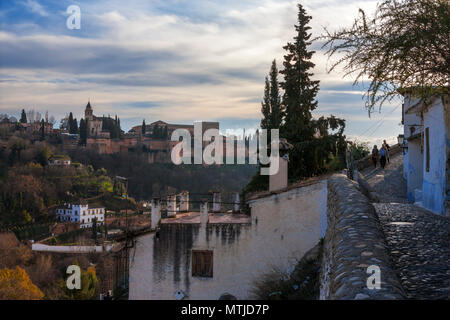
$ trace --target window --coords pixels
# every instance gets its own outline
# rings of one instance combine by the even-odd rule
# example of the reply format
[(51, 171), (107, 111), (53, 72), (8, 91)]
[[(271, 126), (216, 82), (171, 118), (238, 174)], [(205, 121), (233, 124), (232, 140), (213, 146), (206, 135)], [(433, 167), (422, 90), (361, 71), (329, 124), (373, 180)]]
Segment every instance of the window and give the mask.
[(430, 140), (429, 131), (429, 127), (427, 127), (425, 131), (426, 147), (426, 172), (429, 172), (430, 170)]
[(213, 250), (192, 250), (192, 277), (213, 277)]
[(402, 105), (402, 117), (401, 124), (404, 125), (404, 102)]

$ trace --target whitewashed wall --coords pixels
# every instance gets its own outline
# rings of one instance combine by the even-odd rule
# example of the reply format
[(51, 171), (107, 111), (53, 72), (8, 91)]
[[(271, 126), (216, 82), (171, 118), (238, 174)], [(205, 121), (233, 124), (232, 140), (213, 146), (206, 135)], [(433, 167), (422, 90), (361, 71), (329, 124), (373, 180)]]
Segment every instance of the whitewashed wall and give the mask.
[[(143, 236), (137, 239), (135, 252), (130, 253), (130, 263), (129, 296), (131, 300), (142, 299), (175, 299), (175, 291), (184, 291), (189, 299), (217, 299), (224, 293), (229, 293), (240, 299), (252, 299), (253, 281), (261, 279), (262, 275), (276, 268), (291, 272), (297, 261), (310, 249), (317, 244), (326, 229), (327, 191), (326, 180), (312, 185), (298, 188), (282, 193), (251, 201), (251, 224), (210, 224), (204, 229), (199, 224), (161, 225), (160, 238), (156, 239), (154, 233)], [(214, 250), (214, 259), (213, 278), (200, 278), (191, 276), (191, 249), (205, 249)]]
[[(421, 143), (420, 138), (414, 140), (408, 141), (408, 149), (403, 158), (404, 163), (403, 170), (404, 177), (407, 182), (407, 193), (408, 201), (415, 202), (415, 190), (422, 190), (423, 170), (423, 154), (421, 150)], [(414, 113), (406, 113), (407, 110), (419, 102), (419, 99), (415, 98), (411, 98), (407, 94), (404, 99), (404, 135), (405, 139), (409, 139), (411, 135), (410, 127), (414, 125), (420, 125), (418, 126), (414, 126), (416, 130), (414, 134), (420, 133), (423, 127), (421, 127), (422, 121), (421, 117)]]
[[(446, 144), (446, 127), (444, 113), (444, 107), (441, 99), (436, 99), (434, 103), (424, 115), (424, 130), (429, 127), (430, 143), (430, 170), (426, 172), (426, 160), (424, 160), (423, 173), (423, 186), (422, 190), (423, 206), (432, 211), (439, 214), (445, 215), (445, 202), (446, 180), (446, 159), (447, 155)], [(426, 159), (426, 138), (424, 144), (424, 159)]]

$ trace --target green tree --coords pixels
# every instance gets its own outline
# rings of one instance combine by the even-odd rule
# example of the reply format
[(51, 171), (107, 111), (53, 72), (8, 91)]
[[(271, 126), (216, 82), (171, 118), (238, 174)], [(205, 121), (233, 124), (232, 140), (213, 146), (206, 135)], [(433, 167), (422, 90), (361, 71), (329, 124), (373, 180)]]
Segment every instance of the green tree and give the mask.
[(45, 140), (45, 126), (44, 119), (41, 120), (40, 135), (40, 139), (41, 141)]
[(20, 121), (20, 123), (27, 123), (27, 118), (26, 113), (24, 109), (22, 109)]
[(68, 129), (70, 134), (72, 134), (74, 130), (73, 125), (73, 116), (72, 112), (70, 112), (68, 122)]
[[(287, 52), (283, 63), (284, 69), (280, 71), (284, 78), (280, 85), (284, 91), (281, 103), (278, 82), (278, 72), (275, 60), (273, 61), (269, 77), (266, 81), (264, 98), (262, 104), (263, 120), (261, 124), (262, 128), (271, 129), (280, 128), (280, 136), (287, 139), (295, 148), (289, 152), (289, 178), (290, 182), (342, 168), (345, 161), (345, 138), (343, 134), (345, 127), (345, 120), (333, 116), (314, 119), (312, 113), (318, 106), (316, 98), (319, 88), (319, 81), (310, 80), (313, 75), (311, 69), (315, 67), (311, 60), (314, 52), (307, 49), (312, 44), (309, 23), (311, 18), (299, 3), (298, 23), (295, 27), (296, 33), (293, 43), (289, 43), (283, 47)], [(258, 171), (246, 187), (244, 193), (261, 190), (268, 188), (268, 176), (261, 176)]]
[(78, 134), (79, 132), (78, 126), (78, 122), (76, 118), (73, 121), (73, 126), (72, 124), (73, 129), (73, 131), (72, 129), (73, 134)]
[(86, 145), (87, 139), (87, 125), (84, 119), (81, 119), (80, 122), (79, 130), (80, 136), (80, 145)]
[(267, 141), (270, 146), (271, 134), (270, 129), (280, 129), (283, 119), (283, 108), (281, 102), (278, 79), (278, 71), (275, 58), (270, 68), (269, 77), (265, 77), (265, 85), (264, 96), (261, 110), (263, 117), (261, 121), (261, 128), (269, 130), (268, 131)]
[(309, 51), (307, 47), (311, 45), (311, 36), (309, 24), (311, 17), (307, 15), (305, 9), (298, 3), (298, 25), (295, 25), (296, 35), (293, 43), (289, 42), (284, 48), (287, 52), (283, 63), (284, 69), (279, 72), (285, 77), (280, 86), (284, 90), (283, 101), (283, 105), (285, 109), (285, 121), (281, 129), (281, 135), (294, 145), (294, 149), (290, 154), (291, 160), (289, 163), (289, 176), (292, 180), (307, 176), (311, 173), (311, 155), (313, 151), (309, 142), (313, 140), (315, 132), (312, 121), (312, 111), (317, 108), (316, 96), (319, 89), (319, 81), (314, 81), (309, 78), (314, 74), (310, 71), (316, 65), (311, 61), (314, 51)]
[(121, 137), (120, 119), (117, 118), (117, 116), (113, 119), (109, 116), (107, 117), (103, 117), (102, 122), (102, 130), (107, 131), (110, 133), (110, 137), (113, 139), (120, 139)]
[(11, 161), (13, 165), (15, 158), (16, 160), (16, 155), (19, 162), (21, 159), (21, 152), (26, 149), (27, 149), (28, 145), (28, 141), (24, 140), (20, 138), (14, 138), (16, 139), (11, 139), (9, 142), (9, 148), (11, 151)]
[(46, 166), (48, 163), (48, 159), (51, 157), (52, 153), (52, 152), (49, 146), (45, 144), (43, 144), (37, 148), (36, 153), (35, 160), (42, 166)]
[(144, 118), (142, 125), (142, 135), (145, 135), (146, 131), (146, 125), (145, 120)]
[(268, 77), (266, 77), (265, 80), (265, 85), (263, 101), (261, 103), (261, 112), (262, 114), (261, 125), (260, 125), (262, 129), (269, 129), (271, 125), (270, 124), (271, 117), (270, 94), (270, 83)]
[(92, 230), (93, 238), (96, 244), (97, 244), (97, 231), (98, 233), (97, 226), (97, 218), (94, 217), (92, 220)]
[(78, 134), (78, 122), (76, 118), (74, 120), (72, 112), (70, 112), (68, 122), (68, 129), (70, 134)]
[[(60, 288), (64, 290), (66, 299), (75, 300), (91, 300), (96, 298), (97, 288), (98, 284), (98, 280), (96, 274), (95, 268), (89, 266), (86, 271), (81, 271), (81, 289), (74, 289), (70, 290), (68, 289), (64, 280), (59, 283)], [(78, 260), (72, 264), (79, 266)]]
[(120, 140), (122, 137), (122, 133), (120, 121), (120, 118), (118, 118), (116, 128), (117, 132), (117, 136)]
[(284, 114), (283, 107), (281, 103), (281, 99), (280, 95), (278, 79), (278, 70), (275, 58), (274, 58), (271, 68), (269, 76), (270, 76), (270, 108), (271, 112), (270, 117), (270, 129), (279, 129), (281, 126)]

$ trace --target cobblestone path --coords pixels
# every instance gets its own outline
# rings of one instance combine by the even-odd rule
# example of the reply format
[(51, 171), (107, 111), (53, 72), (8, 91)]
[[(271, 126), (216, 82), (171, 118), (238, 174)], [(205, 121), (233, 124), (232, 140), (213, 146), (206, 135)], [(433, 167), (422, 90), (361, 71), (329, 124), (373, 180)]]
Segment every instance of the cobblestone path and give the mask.
[(450, 299), (450, 218), (440, 216), (419, 207), (406, 203), (406, 184), (402, 177), (402, 153), (391, 158), (391, 163), (383, 170), (379, 168), (367, 168), (362, 172), (373, 191), (381, 202), (373, 204), (379, 217), (387, 242), (395, 270), (408, 297), (412, 299)]

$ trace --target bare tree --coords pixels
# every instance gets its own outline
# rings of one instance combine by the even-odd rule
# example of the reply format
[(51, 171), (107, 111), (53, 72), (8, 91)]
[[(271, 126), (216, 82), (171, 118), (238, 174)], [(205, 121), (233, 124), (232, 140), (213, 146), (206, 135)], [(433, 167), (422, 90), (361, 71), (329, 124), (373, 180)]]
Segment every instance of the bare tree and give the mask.
[(366, 93), (366, 106), (370, 114), (376, 105), (382, 106), (384, 102), (392, 100), (401, 88), (415, 88), (416, 94), (424, 98), (436, 93), (448, 93), (448, 87), (450, 79), (450, 2), (446, 0), (385, 0), (379, 3), (373, 16), (369, 18), (363, 10), (359, 9), (359, 15), (355, 20), (352, 27), (344, 28), (332, 33), (325, 29), (326, 35), (322, 36), (326, 41), (323, 47), (328, 47), (327, 53), (330, 57), (339, 55), (338, 59), (332, 63), (329, 73), (338, 66), (343, 65), (345, 75), (356, 75), (354, 84), (361, 82), (366, 76), (371, 80)]

